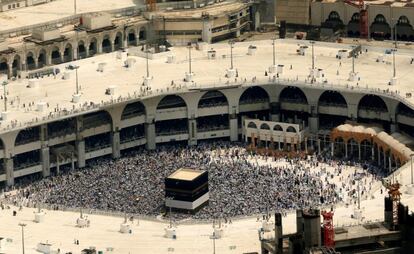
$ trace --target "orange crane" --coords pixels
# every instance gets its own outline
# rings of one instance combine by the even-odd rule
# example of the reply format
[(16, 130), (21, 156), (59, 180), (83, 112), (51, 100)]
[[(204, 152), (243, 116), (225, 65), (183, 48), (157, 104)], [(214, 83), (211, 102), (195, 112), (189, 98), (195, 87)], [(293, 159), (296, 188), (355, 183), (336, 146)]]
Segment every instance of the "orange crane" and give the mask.
[(362, 38), (367, 38), (368, 34), (368, 14), (364, 0), (344, 0), (344, 2), (359, 9), (359, 14), (360, 36)]
[(147, 8), (148, 11), (156, 11), (156, 0), (146, 0)]

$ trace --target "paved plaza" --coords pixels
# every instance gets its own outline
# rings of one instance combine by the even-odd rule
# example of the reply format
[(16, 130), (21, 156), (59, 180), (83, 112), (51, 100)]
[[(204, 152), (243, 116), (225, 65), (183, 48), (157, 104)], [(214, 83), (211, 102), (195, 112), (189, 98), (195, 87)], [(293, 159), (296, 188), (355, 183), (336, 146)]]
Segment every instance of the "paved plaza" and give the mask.
[[(410, 50), (398, 50), (396, 57), (397, 74), (398, 80), (394, 87), (388, 84), (393, 74), (392, 55), (385, 53), (386, 48), (369, 48), (356, 59), (355, 68), (361, 80), (348, 81), (349, 73), (352, 69), (352, 58), (336, 59), (339, 49), (351, 50), (351, 46), (331, 43), (315, 43), (315, 68), (321, 68), (324, 75), (311, 85), (309, 78), (312, 61), (310, 45), (308, 41), (286, 40), (278, 40), (276, 46), (276, 63), (284, 66), (283, 73), (276, 79), (264, 75), (272, 63), (272, 41), (260, 41), (236, 43), (233, 50), (234, 58), (234, 67), (238, 73), (238, 78), (225, 78), (226, 70), (230, 68), (230, 47), (226, 43), (203, 46), (203, 50), (192, 50), (192, 70), (195, 76), (192, 83), (183, 81), (189, 65), (188, 58), (188, 49), (184, 47), (176, 47), (161, 57), (149, 61), (149, 74), (152, 79), (149, 86), (150, 92), (146, 92), (142, 85), (146, 72), (146, 58), (128, 56), (136, 61), (131, 68), (125, 68), (126, 54), (120, 59), (117, 52), (100, 55), (78, 61), (75, 64), (80, 66), (78, 72), (82, 96), (80, 102), (75, 104), (71, 102), (75, 89), (75, 71), (65, 71), (66, 64), (58, 65), (62, 72), (55, 77), (51, 76), (39, 79), (39, 86), (35, 88), (28, 88), (28, 79), (12, 80), (7, 87), (9, 94), (8, 98), (10, 117), (0, 125), (0, 132), (6, 131), (12, 126), (23, 127), (46, 120), (61, 116), (65, 110), (68, 114), (75, 114), (86, 109), (85, 104), (95, 103), (95, 108), (120, 101), (137, 98), (146, 98), (161, 94), (186, 92), (198, 88), (228, 87), (233, 85), (250, 86), (277, 82), (283, 85), (311, 86), (340, 91), (372, 93), (403, 100), (407, 104), (414, 104), (414, 96), (406, 97), (407, 93), (414, 94), (412, 69), (414, 65), (410, 64), (413, 55)], [(298, 55), (296, 51), (301, 44), (309, 46), (304, 56)], [(40, 102), (48, 103), (49, 107), (42, 112), (37, 111), (36, 104)], [(216, 59), (209, 59), (206, 52), (213, 48), (216, 52)], [(247, 54), (249, 45), (257, 45), (257, 51), (252, 55)], [(106, 95), (105, 90), (115, 85), (115, 95)], [(99, 62), (106, 64), (102, 73), (97, 71)], [(167, 63), (168, 54), (175, 56), (175, 62)], [(62, 80), (63, 72), (70, 72), (70, 79)], [(26, 107), (31, 103), (32, 107)]]
[[(122, 217), (95, 215), (86, 214), (92, 225), (88, 228), (76, 228), (76, 220), (79, 216), (79, 212), (46, 211), (45, 222), (39, 223), (33, 222), (35, 209), (27, 208), (17, 212), (17, 216), (12, 216), (12, 210), (18, 210), (17, 206), (12, 208), (0, 211), (0, 237), (12, 239), (6, 243), (5, 253), (18, 253), (21, 249), (21, 232), (18, 223), (26, 223), (25, 232), (26, 253), (36, 253), (35, 246), (40, 242), (47, 242), (53, 244), (53, 248), (76, 253), (80, 253), (81, 249), (93, 246), (108, 253), (183, 253), (213, 253), (213, 243), (210, 237), (213, 231), (211, 222), (188, 220), (177, 222), (177, 240), (163, 238), (164, 228), (168, 226), (168, 221), (163, 221), (159, 218), (150, 219), (135, 219), (131, 226), (132, 234), (121, 234), (118, 229), (123, 221)], [(221, 223), (224, 230), (224, 237), (215, 241), (217, 253), (238, 253), (260, 251), (260, 243), (258, 239), (258, 230), (261, 226), (262, 221), (257, 219), (262, 215), (256, 215), (239, 219), (233, 219), (231, 224)], [(380, 186), (372, 193), (368, 195), (368, 199), (361, 202), (363, 222), (371, 222), (382, 221), (384, 216), (383, 207), (383, 198), (387, 192), (380, 193)], [(355, 205), (346, 206), (339, 205), (335, 208), (334, 222), (335, 226), (354, 225), (361, 223), (361, 221), (351, 218)], [(295, 233), (296, 228), (296, 216), (293, 210), (283, 217), (283, 234)], [(404, 186), (410, 182), (410, 165), (406, 164), (390, 178), (400, 182)], [(403, 193), (402, 202), (411, 207), (411, 212), (414, 205), (414, 196)], [(79, 240), (79, 245), (74, 245), (74, 239)], [(261, 164), (268, 163), (262, 160), (257, 161)], [(113, 248), (113, 252), (107, 252), (108, 248)]]
[[(45, 4), (33, 6), (23, 8), (0, 13), (0, 33), (10, 29), (14, 29), (26, 26), (30, 26), (46, 22), (50, 22), (64, 18), (66, 18), (74, 14), (74, 0), (56, 0)], [(79, 0), (76, 2), (77, 6), (77, 14), (102, 11), (107, 11), (124, 8), (131, 7), (138, 5), (142, 6), (143, 0), (119, 0), (115, 1), (99, 0)], [(31, 18), (27, 18), (29, 14)]]

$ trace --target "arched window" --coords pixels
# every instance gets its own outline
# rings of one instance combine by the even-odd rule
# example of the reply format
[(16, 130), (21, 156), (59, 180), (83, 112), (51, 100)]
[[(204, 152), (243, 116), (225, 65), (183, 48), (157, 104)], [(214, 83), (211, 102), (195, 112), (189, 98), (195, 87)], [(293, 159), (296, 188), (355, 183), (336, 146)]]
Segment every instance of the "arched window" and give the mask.
[(351, 18), (351, 21), (355, 22), (359, 22), (360, 20), (360, 14), (358, 13), (354, 13)]
[(260, 126), (260, 129), (266, 130), (270, 130), (270, 128), (268, 124), (264, 123)]
[(286, 132), (295, 133), (296, 131), (296, 129), (294, 127), (290, 126), (289, 126), (286, 131)]
[(387, 23), (385, 18), (384, 15), (380, 14), (379, 14), (375, 17), (374, 22), (375, 23)]
[(279, 125), (275, 125), (273, 129), (275, 131), (283, 131), (283, 128)]
[(400, 17), (398, 21), (398, 24), (402, 24), (401, 25), (405, 24), (409, 25), (410, 23), (407, 17), (403, 15), (403, 16)]
[(256, 124), (254, 122), (250, 122), (247, 127), (250, 128), (257, 128)]
[(329, 14), (328, 19), (329, 20), (340, 20), (340, 16), (339, 15), (336, 11), (333, 11)]

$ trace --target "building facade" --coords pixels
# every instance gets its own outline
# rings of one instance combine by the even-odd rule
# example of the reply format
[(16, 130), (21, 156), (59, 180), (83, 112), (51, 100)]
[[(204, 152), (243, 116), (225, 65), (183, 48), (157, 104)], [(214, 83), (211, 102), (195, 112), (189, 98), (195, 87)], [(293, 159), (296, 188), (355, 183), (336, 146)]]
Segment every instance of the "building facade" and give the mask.
[(0, 11), (3, 12), (20, 8), (22, 8), (34, 5), (46, 3), (54, 0), (1, 0), (0, 3)]
[[(400, 2), (391, 2), (371, 1), (366, 3), (367, 17), (367, 26), (368, 36), (386, 39), (394, 38), (394, 31), (396, 31), (397, 39), (414, 41), (414, 31), (412, 25), (414, 21), (414, 7), (412, 3)], [(359, 24), (360, 20), (360, 9), (356, 6), (343, 1), (313, 1), (311, 4), (311, 24), (315, 26), (323, 26), (334, 27), (339, 26), (344, 28), (349, 36), (359, 37), (361, 33)]]
[[(61, 165), (68, 164), (79, 167), (85, 167), (89, 160), (99, 157), (110, 155), (114, 158), (118, 158), (124, 150), (141, 146), (151, 150), (162, 144), (170, 142), (183, 142), (192, 146), (202, 140), (222, 138), (233, 141), (242, 140), (243, 122), (247, 118), (296, 123), (301, 123), (307, 130), (307, 148), (319, 151), (329, 149), (334, 143), (336, 152), (340, 150), (337, 146), (348, 145), (342, 140), (330, 140), (329, 132), (331, 128), (347, 121), (374, 124), (389, 132), (401, 132), (414, 137), (414, 110), (397, 99), (381, 94), (364, 94), (352, 89), (345, 91), (326, 90), (322, 87), (287, 86), (276, 82), (272, 84), (262, 85), (258, 84), (207, 91), (172, 91), (147, 97), (118, 101), (108, 105), (100, 105), (75, 116), (67, 115), (55, 120), (25, 128), (16, 128), (0, 135), (1, 142), (0, 159), (0, 180), (3, 184), (12, 185), (17, 178), (33, 174), (50, 175), (51, 171), (58, 172)], [(397, 163), (391, 159), (379, 161), (380, 165), (389, 168)], [(383, 149), (381, 157), (387, 156), (387, 151)]]

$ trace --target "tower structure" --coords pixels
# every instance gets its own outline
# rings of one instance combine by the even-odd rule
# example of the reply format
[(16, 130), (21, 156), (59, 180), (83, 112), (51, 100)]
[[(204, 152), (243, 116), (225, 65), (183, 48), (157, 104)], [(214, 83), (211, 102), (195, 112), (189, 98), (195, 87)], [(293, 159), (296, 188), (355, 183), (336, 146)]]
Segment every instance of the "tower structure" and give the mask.
[(335, 244), (334, 239), (334, 235), (333, 216), (334, 215), (333, 211), (328, 211), (330, 212), (324, 211), (322, 212), (323, 220), (324, 240), (324, 246), (329, 248), (333, 248)]

